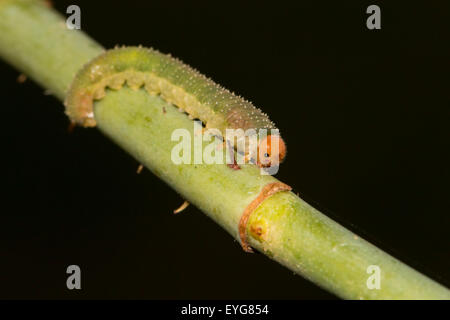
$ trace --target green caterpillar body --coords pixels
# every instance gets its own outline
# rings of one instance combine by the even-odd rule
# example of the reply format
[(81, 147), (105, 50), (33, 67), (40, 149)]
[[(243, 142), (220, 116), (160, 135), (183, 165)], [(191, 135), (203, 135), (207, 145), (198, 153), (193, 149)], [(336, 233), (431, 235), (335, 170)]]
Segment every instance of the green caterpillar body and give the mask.
[(275, 126), (264, 113), (249, 102), (237, 96), (214, 82), (179, 60), (152, 49), (137, 47), (123, 47), (107, 51), (86, 65), (75, 78), (65, 100), (66, 113), (75, 124), (87, 127), (92, 127), (96, 125), (93, 109), (93, 101), (104, 97), (106, 88), (119, 90), (125, 83), (133, 89), (145, 88), (149, 94), (160, 95), (163, 99), (184, 111), (192, 118), (200, 119), (206, 127), (219, 129), (225, 137), (225, 129), (275, 129)]

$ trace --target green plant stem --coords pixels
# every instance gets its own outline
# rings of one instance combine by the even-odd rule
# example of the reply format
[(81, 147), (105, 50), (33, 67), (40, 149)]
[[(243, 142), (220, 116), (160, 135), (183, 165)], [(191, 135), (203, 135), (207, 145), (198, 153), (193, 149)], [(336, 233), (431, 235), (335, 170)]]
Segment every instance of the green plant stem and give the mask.
[(1, 50), (0, 55), (7, 61), (33, 79), (61, 100), (65, 98), (66, 93), (75, 75), (82, 66), (104, 50), (99, 44), (87, 36), (81, 30), (68, 30), (64, 18), (58, 13), (50, 9), (42, 1), (24, 0), (0, 0), (0, 32)]
[[(251, 246), (320, 286), (342, 298), (357, 299), (450, 299), (450, 290), (421, 274), (352, 233), (316, 210), (291, 192), (280, 192), (269, 197), (254, 211), (249, 220), (247, 230)], [(134, 91), (125, 87), (118, 91), (109, 91), (105, 98), (95, 104), (95, 115), (99, 129), (188, 200), (199, 208), (230, 233), (234, 238), (239, 239), (238, 228), (239, 220), (244, 210), (266, 184), (277, 180), (270, 176), (262, 176), (256, 167), (247, 164), (240, 170), (233, 170), (224, 165), (175, 165), (171, 160), (171, 150), (179, 142), (171, 141), (171, 134), (176, 129), (185, 128), (194, 136), (193, 121), (157, 96), (151, 96), (143, 90)], [(0, 55), (7, 61), (34, 79), (60, 99), (64, 98), (66, 91), (76, 72), (84, 64), (103, 50), (100, 46), (80, 31), (66, 29), (63, 17), (36, 1), (18, 0), (0, 0)], [(372, 265), (380, 266), (381, 274), (381, 289), (368, 289), (367, 282), (369, 275), (366, 269)], [(250, 276), (252, 270), (245, 270)]]

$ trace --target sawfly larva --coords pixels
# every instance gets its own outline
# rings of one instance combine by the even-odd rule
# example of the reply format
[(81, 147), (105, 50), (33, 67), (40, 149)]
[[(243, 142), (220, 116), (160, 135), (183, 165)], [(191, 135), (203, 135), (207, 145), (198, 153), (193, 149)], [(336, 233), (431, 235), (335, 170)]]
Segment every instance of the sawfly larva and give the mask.
[[(225, 138), (225, 129), (253, 129), (257, 130), (265, 129), (269, 132), (276, 127), (262, 111), (258, 109), (251, 103), (225, 89), (179, 60), (152, 49), (137, 47), (122, 47), (108, 50), (88, 63), (76, 76), (67, 95), (65, 103), (66, 113), (74, 124), (93, 128), (96, 124), (93, 107), (93, 101), (104, 98), (106, 88), (118, 90), (126, 83), (129, 87), (135, 90), (144, 87), (149, 94), (156, 95), (187, 113), (190, 117), (201, 120), (207, 129), (211, 128), (218, 129)], [(279, 164), (284, 158), (286, 154), (286, 147), (279, 134), (272, 134), (258, 141), (256, 159), (252, 159), (261, 167), (267, 167)], [(272, 143), (277, 143), (279, 148), (273, 148), (277, 152), (272, 152)]]

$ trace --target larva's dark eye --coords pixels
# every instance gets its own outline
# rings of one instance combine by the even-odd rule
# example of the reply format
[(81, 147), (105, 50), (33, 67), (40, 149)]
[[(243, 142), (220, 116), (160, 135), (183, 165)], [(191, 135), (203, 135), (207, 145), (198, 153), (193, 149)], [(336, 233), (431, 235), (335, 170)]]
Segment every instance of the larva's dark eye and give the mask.
[(264, 155), (266, 158), (270, 156), (269, 155), (268, 153), (264, 153)]

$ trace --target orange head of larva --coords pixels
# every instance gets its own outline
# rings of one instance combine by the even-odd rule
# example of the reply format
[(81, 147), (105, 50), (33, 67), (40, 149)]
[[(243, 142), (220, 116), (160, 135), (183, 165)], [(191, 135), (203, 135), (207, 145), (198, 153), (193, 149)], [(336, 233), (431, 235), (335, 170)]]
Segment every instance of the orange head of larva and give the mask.
[(257, 162), (258, 166), (263, 167), (279, 166), (279, 165), (284, 159), (286, 155), (286, 146), (282, 138), (278, 135), (268, 135), (267, 137), (263, 138), (260, 142), (258, 146), (258, 157)]

